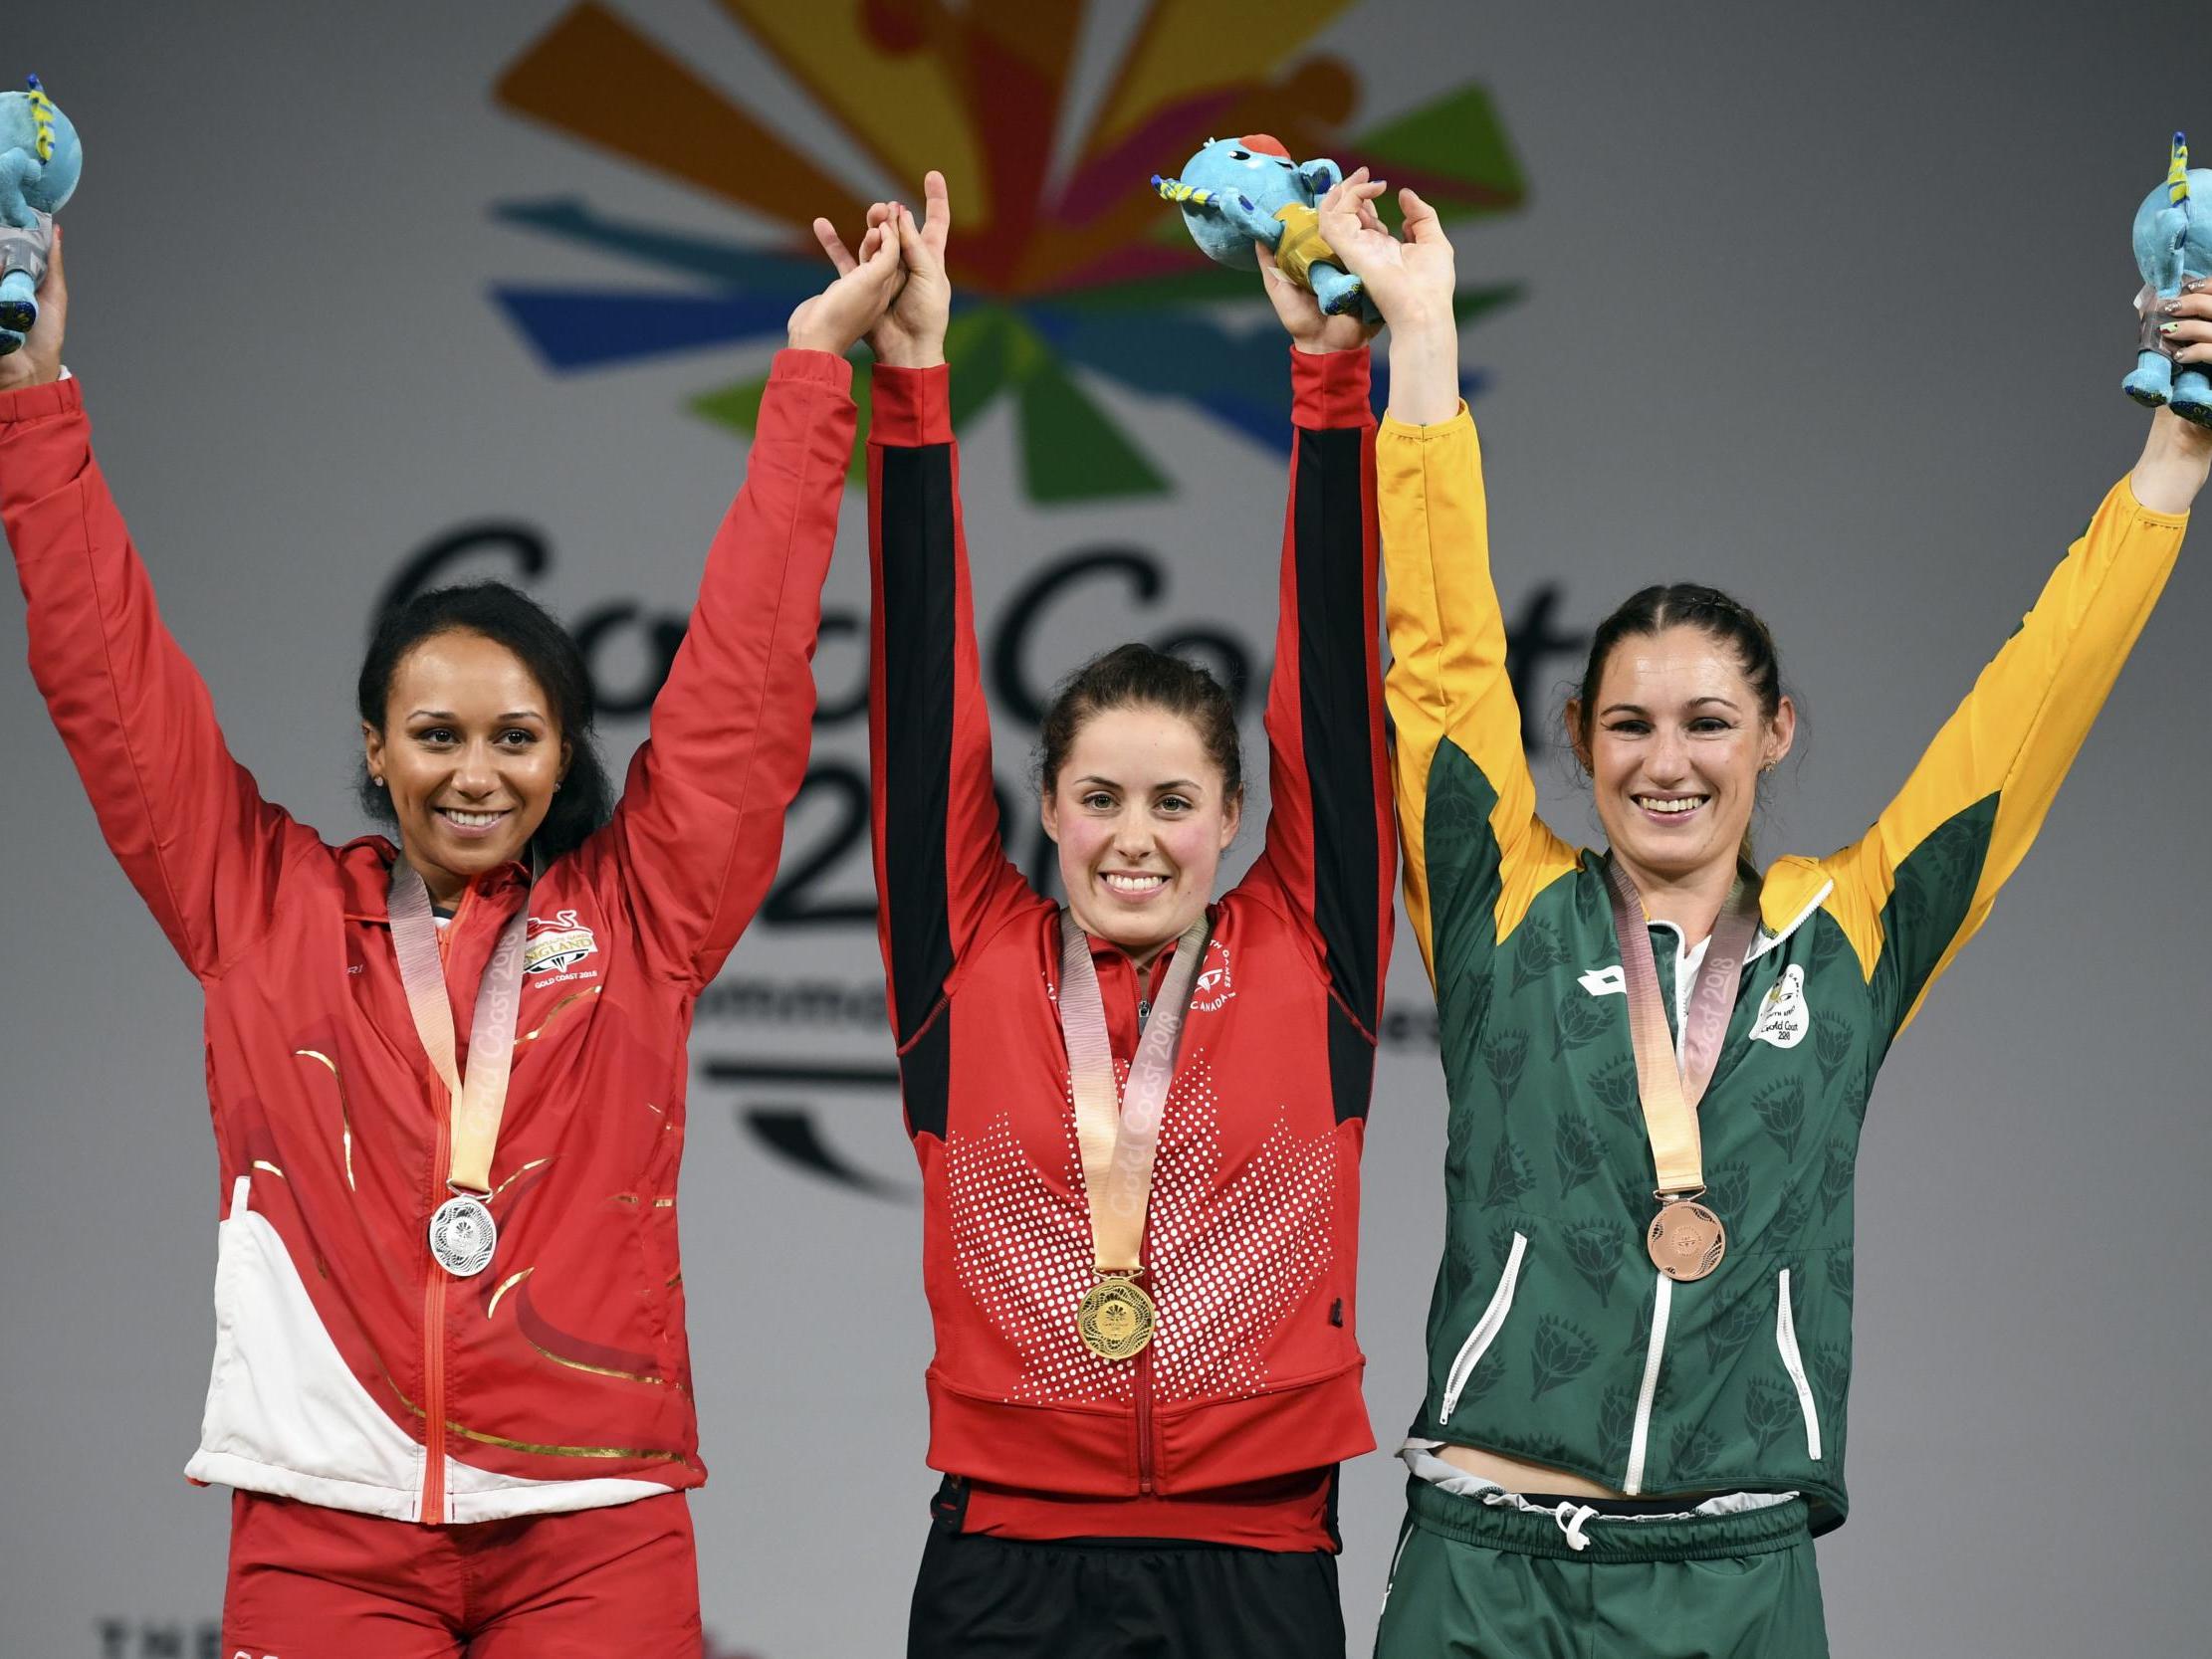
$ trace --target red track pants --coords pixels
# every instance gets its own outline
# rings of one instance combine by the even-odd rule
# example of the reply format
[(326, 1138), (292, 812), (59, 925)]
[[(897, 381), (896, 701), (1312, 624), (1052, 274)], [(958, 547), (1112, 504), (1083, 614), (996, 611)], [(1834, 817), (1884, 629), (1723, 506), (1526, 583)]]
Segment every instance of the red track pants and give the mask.
[(699, 1659), (703, 1647), (692, 1525), (684, 1495), (674, 1493), (618, 1506), (469, 1525), (418, 1526), (243, 1491), (235, 1493), (221, 1652), (225, 1659)]

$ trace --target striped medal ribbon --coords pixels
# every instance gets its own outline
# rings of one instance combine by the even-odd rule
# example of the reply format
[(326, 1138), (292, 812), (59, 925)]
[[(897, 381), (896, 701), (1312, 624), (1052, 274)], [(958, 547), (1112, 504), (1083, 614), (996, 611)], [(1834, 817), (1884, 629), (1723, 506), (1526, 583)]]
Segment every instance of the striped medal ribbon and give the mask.
[(1060, 916), (1062, 953), (1058, 1005), (1069, 1064), (1079, 1144), (1093, 1240), (1095, 1282), (1078, 1304), (1075, 1325), (1086, 1348), (1104, 1359), (1131, 1358), (1153, 1341), (1158, 1313), (1150, 1295), (1137, 1283), (1161, 1121), (1194, 979), (1205, 952), (1209, 924), (1204, 914), (1175, 941), (1174, 954), (1140, 1037), (1125, 1091), (1117, 1090), (1107, 1025), (1088, 936), (1064, 908)]
[(528, 894), (503, 929), (483, 972), (475, 1005), (466, 1081), (459, 1077), (452, 1012), (444, 977), (431, 899), (421, 875), (401, 853), (393, 862), (388, 901), (393, 945), (412, 1020), (424, 1050), (449, 1095), (448, 1198), (428, 1218), (429, 1249), (440, 1267), (457, 1278), (473, 1277), (488, 1268), (497, 1245), (497, 1226), (489, 1208), (491, 1164), (507, 1098), (515, 1039), (529, 906)]
[(1647, 1246), (1656, 1267), (1672, 1280), (1694, 1282), (1712, 1273), (1725, 1255), (1727, 1236), (1723, 1219), (1698, 1200), (1704, 1195), (1698, 1106), (1716, 1067), (1748, 951), (1757, 929), (1759, 881), (1754, 872), (1742, 871), (1714, 925), (1702, 963), (1681, 1013), (1682, 1038), (1678, 1057), (1668, 1026), (1642, 900), (1618, 859), (1608, 855), (1606, 871), (1623, 967), (1642, 1106), (1657, 1177), (1654, 1197), (1660, 1207), (1647, 1230)]

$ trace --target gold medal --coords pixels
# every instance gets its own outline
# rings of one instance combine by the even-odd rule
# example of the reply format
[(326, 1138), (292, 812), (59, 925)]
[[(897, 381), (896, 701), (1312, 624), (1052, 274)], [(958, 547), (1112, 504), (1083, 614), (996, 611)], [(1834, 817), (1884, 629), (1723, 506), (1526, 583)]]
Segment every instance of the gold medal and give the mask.
[(1705, 1278), (1720, 1264), (1726, 1249), (1726, 1229), (1716, 1214), (1704, 1205), (1683, 1199), (1665, 1204), (1652, 1221), (1647, 1238), (1649, 1253), (1659, 1272), (1676, 1281), (1689, 1282)]
[(1127, 1275), (1111, 1274), (1101, 1278), (1083, 1297), (1075, 1314), (1078, 1333), (1088, 1349), (1103, 1358), (1117, 1360), (1131, 1357), (1148, 1346), (1155, 1334), (1157, 1315), (1155, 1305), (1149, 1295)]

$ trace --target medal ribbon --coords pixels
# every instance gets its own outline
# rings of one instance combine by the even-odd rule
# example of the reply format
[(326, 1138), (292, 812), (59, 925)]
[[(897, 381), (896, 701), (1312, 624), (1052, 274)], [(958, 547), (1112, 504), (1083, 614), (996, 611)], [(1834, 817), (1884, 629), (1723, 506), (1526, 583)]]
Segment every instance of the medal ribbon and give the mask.
[(1107, 1024), (1088, 937), (1066, 910), (1061, 911), (1062, 957), (1058, 1004), (1070, 1069), (1078, 1135), (1094, 1244), (1094, 1266), (1100, 1275), (1132, 1276), (1138, 1272), (1161, 1120), (1193, 983), (1208, 940), (1208, 921), (1204, 914), (1176, 940), (1173, 957), (1143, 1029), (1125, 1090), (1117, 1092)]
[(1657, 1176), (1656, 1195), (1665, 1199), (1693, 1197), (1703, 1191), (1698, 1106), (1716, 1067), (1749, 947), (1758, 925), (1758, 879), (1748, 873), (1738, 878), (1715, 925), (1681, 1018), (1683, 1035), (1679, 1062), (1671, 1039), (1642, 901), (1618, 859), (1608, 856), (1606, 868), (1617, 935), (1621, 950), (1642, 1105)]
[(491, 1165), (506, 1102), (514, 1047), (529, 907), (528, 895), (502, 931), (484, 970), (475, 1004), (466, 1083), (459, 1076), (452, 1011), (446, 988), (430, 895), (421, 876), (402, 853), (393, 862), (388, 901), (393, 944), (413, 1023), (423, 1048), (450, 1096), (449, 1190), (489, 1197)]

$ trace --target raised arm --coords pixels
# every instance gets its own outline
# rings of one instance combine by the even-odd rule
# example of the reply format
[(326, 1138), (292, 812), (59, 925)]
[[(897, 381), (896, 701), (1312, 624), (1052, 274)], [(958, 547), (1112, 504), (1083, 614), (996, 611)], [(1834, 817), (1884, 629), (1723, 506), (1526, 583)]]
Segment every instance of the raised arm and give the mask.
[(1574, 853), (1541, 823), (1523, 746), (1521, 717), (1507, 674), (1505, 629), (1489, 571), (1485, 502), (1476, 432), (1458, 392), (1453, 258), (1435, 211), (1411, 190), (1401, 191), (1407, 239), (1393, 238), (1368, 208), (1350, 209), (1360, 173), (1325, 198), (1321, 232), (1375, 301), (1391, 330), (1392, 403), (1377, 440), (1377, 482), (1387, 589), (1386, 615), (1393, 660), (1385, 691), (1394, 730), (1396, 795), (1408, 913), (1434, 983), (1442, 991), (1475, 978), (1448, 971), (1506, 938), (1543, 886), (1574, 867)]
[(992, 761), (992, 738), (976, 640), (943, 342), (951, 298), (942, 263), (951, 214), (941, 175), (931, 173), (923, 222), (901, 207), (888, 220), (899, 235), (909, 277), (898, 301), (870, 339), (879, 360), (873, 376), (868, 457), (872, 574), (870, 707), (874, 856), (879, 902), (879, 933), (889, 982), (895, 1035), (905, 1064), (907, 1107), (922, 1120), (942, 1101), (943, 1066), (917, 1051), (965, 951), (1030, 892), (1002, 851)]
[(1998, 890), (2022, 860), (2176, 560), (2192, 501), (2212, 464), (2212, 435), (2161, 410), (2135, 473), (2115, 485), (2046, 584), (2037, 602), (1933, 740), (1901, 789), (1862, 839), (1818, 865), (1835, 885), (1825, 903), (1851, 939), (1874, 993), (1878, 1014), (1896, 1032), (1914, 1016), (1930, 985), (1986, 918)]
[(652, 711), (650, 737), (636, 752), (614, 820), (583, 852), (585, 860), (612, 859), (660, 971), (703, 984), (714, 976), (768, 890), (778, 860), (785, 812), (804, 778), (815, 696), (809, 669), (855, 424), (848, 363), (842, 355), (881, 314), (900, 279), (896, 248), (878, 234), (823, 293), (798, 307), (770, 376), (744, 484), (715, 536), (685, 638)]
[(150, 581), (94, 458), (78, 380), (58, 378), (67, 300), (59, 241), (39, 297), (41, 313), (22, 350), (0, 359), (0, 511), (26, 602), (32, 672), (95, 807), (104, 836), (182, 960), (201, 978), (213, 977), (265, 930), (287, 860), (317, 851), (317, 837), (261, 798), (253, 778), (229, 753), (204, 684), (160, 619)]
[(1313, 294), (1279, 275), (1264, 247), (1258, 258), (1268, 295), (1292, 338), (1293, 449), (1280, 565), (1276, 646), (1264, 722), (1270, 761), (1269, 812), (1262, 851), (1239, 890), (1265, 899), (1308, 931), (1344, 1017), (1331, 1023), (1331, 1068), (1341, 1117), (1365, 1115), (1393, 922), (1391, 894), (1397, 856), (1386, 769), (1377, 603), (1378, 541), (1373, 485), (1375, 423), (1370, 394), (1369, 329), (1355, 316), (1324, 317)]

